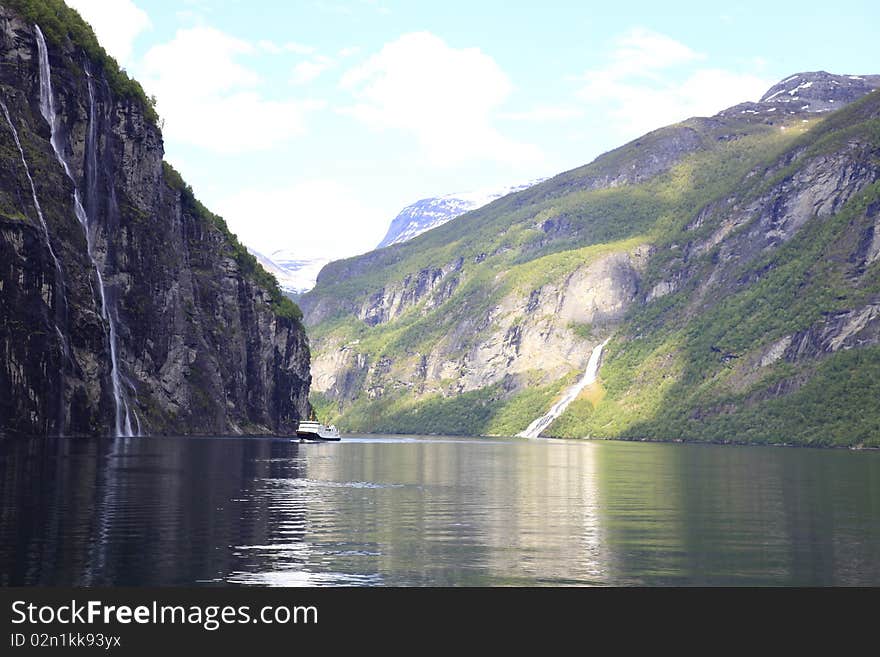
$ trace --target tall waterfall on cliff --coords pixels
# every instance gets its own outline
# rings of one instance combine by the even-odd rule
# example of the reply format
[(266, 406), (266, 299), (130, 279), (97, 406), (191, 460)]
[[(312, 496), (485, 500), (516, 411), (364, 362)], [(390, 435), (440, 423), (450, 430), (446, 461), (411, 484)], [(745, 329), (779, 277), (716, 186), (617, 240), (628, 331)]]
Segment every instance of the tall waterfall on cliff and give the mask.
[(45, 236), (48, 249), (55, 265), (56, 271), (61, 272), (60, 264), (52, 245), (50, 236), (46, 222), (37, 196), (34, 182), (27, 163), (17, 130), (13, 123), (6, 104), (1, 98), (0, 100), (0, 106), (12, 133), (29, 183), (32, 194), (32, 199)]
[(568, 389), (560, 400), (544, 415), (535, 420), (522, 432), (517, 435), (518, 437), (537, 438), (552, 422), (556, 420), (577, 397), (586, 386), (596, 382), (601, 355), (610, 338), (608, 338), (594, 348), (590, 356), (585, 373), (579, 381)]
[[(12, 120), (6, 103), (0, 98), (0, 106), (14, 138), (15, 143), (19, 152), (22, 164), (31, 189), (33, 203), (44, 234), (48, 250), (53, 260), (56, 275), (55, 288), (58, 301), (56, 312), (60, 314), (61, 321), (66, 325), (67, 319), (67, 302), (65, 288), (64, 273), (53, 247), (47, 224), (37, 194), (33, 178), (16, 128)], [(56, 332), (59, 338), (65, 363), (70, 359), (70, 349), (67, 335), (56, 325)], [(64, 403), (63, 398), (59, 398), (58, 433), (63, 435), (64, 421)]]
[[(58, 141), (57, 120), (51, 82), (51, 72), (45, 39), (39, 27), (35, 25), (39, 59), (40, 85), (40, 112), (50, 127), (50, 141), (57, 159), (74, 186), (74, 211), (85, 232), (88, 255), (96, 272), (100, 296), (102, 315), (108, 326), (111, 361), (111, 378), (115, 408), (115, 435), (126, 437), (133, 436), (130, 409), (123, 392), (117, 354), (117, 319), (114, 312), (109, 307), (102, 271), (94, 255), (94, 239), (86, 212), (82, 204), (78, 187)], [(90, 124), (87, 136), (86, 152), (95, 153), (95, 132)], [(91, 81), (89, 81), (89, 89), (91, 97)]]

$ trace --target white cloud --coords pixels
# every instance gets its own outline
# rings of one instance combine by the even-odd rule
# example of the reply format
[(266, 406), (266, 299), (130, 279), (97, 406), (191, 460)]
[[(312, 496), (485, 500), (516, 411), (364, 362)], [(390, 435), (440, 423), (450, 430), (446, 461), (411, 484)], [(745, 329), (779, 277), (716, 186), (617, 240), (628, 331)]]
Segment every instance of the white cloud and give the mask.
[(328, 57), (319, 55), (298, 64), (293, 68), (292, 82), (295, 84), (304, 84), (313, 81), (334, 64), (333, 60)]
[(437, 165), (454, 165), (471, 159), (486, 159), (512, 163), (541, 159), (537, 147), (516, 142), (499, 133), (492, 123), (496, 109), (506, 100), (512, 90), (511, 82), (492, 58), (476, 48), (454, 49), (436, 36), (426, 32), (405, 35), (385, 45), (382, 50), (342, 76), (341, 86), (353, 94), (355, 103), (342, 111), (377, 130), (394, 129), (413, 135), (418, 141), (429, 159)]
[(584, 113), (582, 109), (566, 105), (539, 105), (529, 110), (518, 112), (510, 112), (502, 114), (501, 117), (507, 120), (520, 121), (549, 122), (552, 121), (561, 121), (583, 117)]
[(261, 49), (272, 54), (276, 54), (293, 53), (303, 55), (309, 55), (315, 53), (315, 48), (311, 46), (306, 45), (295, 42), (287, 42), (283, 44), (277, 44), (269, 40), (260, 40), (257, 45)]
[(325, 12), (348, 17), (354, 17), (362, 14), (365, 9), (383, 15), (388, 15), (392, 13), (390, 9), (376, 0), (357, 0), (343, 4), (319, 0), (313, 3), (313, 6)]
[(258, 91), (262, 80), (258, 74), (238, 61), (240, 57), (253, 55), (258, 49), (248, 42), (235, 38), (213, 28), (200, 26), (178, 31), (172, 41), (154, 47), (144, 55), (139, 73), (146, 89), (157, 96), (159, 114), (166, 120), (164, 131), (166, 138), (202, 147), (215, 152), (234, 153), (271, 148), (305, 132), (307, 114), (324, 107), (323, 101), (305, 99), (268, 100)]
[(707, 116), (743, 101), (756, 99), (773, 83), (753, 73), (698, 67), (707, 57), (667, 36), (637, 27), (616, 40), (607, 66), (586, 72), (581, 79), (586, 84), (577, 95), (588, 104), (603, 104), (616, 124), (617, 131), (622, 135), (634, 137), (656, 128), (694, 116)]
[(756, 56), (751, 58), (750, 62), (755, 70), (759, 72), (763, 72), (768, 66), (768, 62), (764, 57)]
[(704, 59), (704, 55), (696, 52), (687, 46), (665, 35), (641, 28), (634, 28), (617, 39), (612, 64), (609, 70), (618, 75), (628, 75), (668, 68), (668, 67)]
[(382, 238), (388, 217), (382, 212), (363, 204), (352, 190), (337, 181), (325, 179), (314, 179), (260, 189), (245, 189), (218, 202), (216, 206), (231, 228), (245, 244), (267, 255), (282, 248), (312, 258), (339, 258), (366, 251), (374, 247)]
[(139, 34), (150, 27), (151, 23), (147, 14), (130, 0), (66, 0), (67, 4), (78, 12), (93, 28), (99, 41), (109, 54), (124, 66), (128, 64), (132, 53), (133, 43)]

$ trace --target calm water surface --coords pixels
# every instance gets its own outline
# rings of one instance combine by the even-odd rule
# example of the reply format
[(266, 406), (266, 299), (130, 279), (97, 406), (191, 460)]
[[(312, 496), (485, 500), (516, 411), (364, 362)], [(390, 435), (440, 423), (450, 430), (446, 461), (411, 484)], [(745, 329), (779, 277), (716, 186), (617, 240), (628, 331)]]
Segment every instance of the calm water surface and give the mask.
[(296, 585), (880, 585), (880, 453), (634, 443), (448, 438), (348, 437), (338, 444), (303, 444), (271, 439), (141, 439), (0, 441), (0, 585), (188, 585), (193, 584)]

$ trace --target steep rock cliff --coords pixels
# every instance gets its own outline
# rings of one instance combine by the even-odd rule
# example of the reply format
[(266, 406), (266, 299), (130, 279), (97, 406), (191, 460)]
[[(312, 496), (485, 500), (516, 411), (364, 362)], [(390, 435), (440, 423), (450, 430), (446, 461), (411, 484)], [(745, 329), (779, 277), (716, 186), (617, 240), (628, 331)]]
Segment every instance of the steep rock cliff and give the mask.
[[(0, 116), (0, 323), (0, 435), (154, 433), (195, 434), (289, 432), (308, 410), (309, 346), (297, 314), (229, 232), (222, 220), (206, 210), (174, 171), (163, 163), (162, 137), (148, 106), (138, 94), (121, 93), (113, 60), (98, 61), (69, 36), (85, 27), (68, 9), (46, 32), (46, 61), (41, 71), (39, 34), (34, 24), (11, 4), (0, 7), (0, 95), (9, 117)], [(47, 72), (56, 119), (53, 131), (45, 117)], [(76, 29), (64, 34), (65, 21)]]

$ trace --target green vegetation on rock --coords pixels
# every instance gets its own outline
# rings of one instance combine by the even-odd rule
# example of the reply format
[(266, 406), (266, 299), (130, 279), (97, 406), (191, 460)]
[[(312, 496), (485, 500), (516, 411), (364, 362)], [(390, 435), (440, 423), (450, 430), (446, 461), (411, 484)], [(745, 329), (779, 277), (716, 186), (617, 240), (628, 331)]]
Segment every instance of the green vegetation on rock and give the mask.
[(158, 121), (154, 99), (147, 96), (139, 82), (131, 78), (105, 50), (98, 41), (91, 26), (84, 20), (76, 10), (71, 8), (62, 0), (4, 0), (4, 4), (15, 10), (25, 18), (39, 26), (47, 41), (57, 47), (63, 47), (68, 40), (85, 51), (91, 61), (100, 66), (113, 92), (121, 97), (134, 99), (142, 105), (145, 117), (155, 125)]
[(512, 436), (522, 430), (534, 417), (539, 415), (556, 399), (564, 383), (571, 383), (570, 377), (546, 386), (526, 389), (510, 395), (505, 394), (501, 386), (496, 385), (450, 397), (434, 395), (417, 399), (407, 395), (393, 394), (367, 403), (362, 401), (346, 409), (344, 414), (340, 413), (336, 402), (319, 393), (313, 394), (310, 401), (323, 422), (336, 422), (343, 430), (364, 431), (367, 426), (371, 432), (424, 434)]
[(244, 275), (266, 291), (270, 296), (272, 307), (276, 315), (286, 318), (298, 323), (302, 321), (302, 312), (295, 302), (283, 294), (275, 276), (265, 270), (256, 259), (229, 229), (224, 219), (208, 210), (195, 196), (191, 186), (186, 183), (178, 172), (167, 162), (163, 162), (163, 172), (165, 180), (170, 188), (180, 193), (183, 208), (215, 228), (224, 236), (232, 257), (238, 265)]

